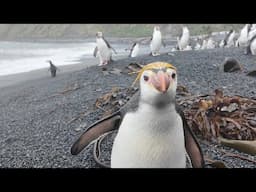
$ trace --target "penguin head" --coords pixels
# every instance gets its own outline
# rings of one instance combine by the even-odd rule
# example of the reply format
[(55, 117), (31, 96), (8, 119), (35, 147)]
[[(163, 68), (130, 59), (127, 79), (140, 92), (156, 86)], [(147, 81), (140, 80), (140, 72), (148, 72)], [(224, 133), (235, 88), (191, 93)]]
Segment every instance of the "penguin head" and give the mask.
[(154, 31), (160, 31), (160, 26), (156, 25), (155, 27), (154, 25)]
[(185, 26), (183, 28), (183, 34), (188, 34), (189, 32), (188, 28)]
[(137, 79), (139, 79), (141, 94), (141, 100), (146, 103), (161, 106), (165, 105), (175, 100), (177, 84), (177, 73), (176, 68), (172, 65), (168, 63), (162, 62), (155, 62), (147, 65), (143, 67), (138, 76)]
[(52, 61), (50, 60), (45, 61), (49, 63), (52, 65)]
[(97, 38), (99, 38), (103, 37), (103, 33), (101, 32), (97, 32), (96, 35)]

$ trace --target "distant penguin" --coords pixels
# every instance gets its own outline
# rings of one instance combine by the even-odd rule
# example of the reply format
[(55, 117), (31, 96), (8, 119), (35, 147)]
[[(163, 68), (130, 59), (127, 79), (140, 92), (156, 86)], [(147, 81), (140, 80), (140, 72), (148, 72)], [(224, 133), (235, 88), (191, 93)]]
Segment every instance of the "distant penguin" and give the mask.
[(201, 47), (201, 45), (197, 42), (194, 48), (194, 50), (199, 50)]
[(206, 45), (207, 49), (214, 49), (215, 47), (215, 43), (212, 38), (209, 38), (207, 42), (207, 47)]
[(189, 43), (190, 34), (188, 29), (187, 27), (183, 27), (182, 30), (182, 34), (177, 38), (177, 42), (179, 49), (180, 50), (184, 50), (187, 46)]
[(96, 41), (97, 45), (94, 50), (94, 56), (95, 58), (98, 52), (100, 62), (99, 66), (108, 64), (109, 63), (112, 61), (112, 50), (116, 53), (115, 49), (112, 47), (110, 45), (103, 36), (103, 33), (101, 32), (97, 32), (96, 35)]
[(236, 46), (238, 47), (242, 46), (240, 47), (244, 47), (248, 45), (249, 37), (250, 26), (251, 25), (247, 24), (241, 29), (240, 34), (240, 35), (237, 41)]
[(230, 47), (234, 46), (235, 31), (233, 29), (232, 30), (231, 29), (225, 38), (224, 41), (224, 47)]
[(224, 47), (224, 40), (221, 40), (219, 44), (219, 47), (222, 48)]
[(256, 34), (250, 41), (248, 46), (247, 46), (245, 54), (247, 54), (256, 55)]
[(202, 44), (201, 49), (204, 49), (202, 50), (207, 49), (207, 41), (208, 40), (204, 39)]
[(46, 61), (49, 62), (50, 66), (49, 71), (50, 69), (51, 75), (52, 77), (56, 77), (56, 72), (58, 68), (53, 64), (51, 60)]
[(137, 57), (139, 52), (139, 44), (140, 43), (136, 42), (132, 45), (132, 47), (130, 51), (129, 57)]
[(160, 27), (159, 26), (155, 26), (154, 29), (153, 34), (150, 45), (151, 55), (154, 56), (160, 55), (160, 52), (159, 52), (162, 45), (162, 35), (160, 29)]

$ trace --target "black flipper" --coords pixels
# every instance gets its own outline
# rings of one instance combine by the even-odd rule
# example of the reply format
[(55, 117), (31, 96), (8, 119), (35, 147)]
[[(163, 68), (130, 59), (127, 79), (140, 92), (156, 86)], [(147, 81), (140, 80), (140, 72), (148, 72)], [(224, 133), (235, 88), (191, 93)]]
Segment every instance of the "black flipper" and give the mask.
[(98, 49), (97, 45), (94, 50), (93, 55), (95, 58), (97, 55)]
[(121, 122), (121, 112), (119, 111), (107, 117), (96, 122), (89, 127), (79, 138), (73, 145), (71, 148), (71, 153), (72, 155), (76, 155), (80, 153), (86, 146), (101, 135), (109, 131), (116, 129), (118, 129)]
[(116, 54), (117, 54), (116, 50), (111, 46), (110, 45), (107, 40), (103, 37), (103, 39), (106, 44), (108, 48), (112, 49), (115, 53)]
[(195, 136), (187, 123), (187, 121), (183, 112), (180, 106), (176, 105), (176, 109), (183, 121), (183, 125), (185, 140), (185, 144), (186, 150), (192, 162), (193, 168), (203, 168), (205, 164), (204, 157), (200, 146)]

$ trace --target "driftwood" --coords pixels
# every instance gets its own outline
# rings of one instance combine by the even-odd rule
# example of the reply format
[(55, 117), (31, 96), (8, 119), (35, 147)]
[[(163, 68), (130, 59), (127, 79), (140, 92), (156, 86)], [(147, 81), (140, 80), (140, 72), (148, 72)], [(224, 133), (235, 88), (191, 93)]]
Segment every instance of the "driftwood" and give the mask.
[(242, 152), (244, 152), (252, 155), (256, 155), (256, 140), (252, 141), (242, 140), (230, 140), (223, 138), (219, 138), (219, 139), (221, 143), (222, 144), (226, 146), (234, 148)]

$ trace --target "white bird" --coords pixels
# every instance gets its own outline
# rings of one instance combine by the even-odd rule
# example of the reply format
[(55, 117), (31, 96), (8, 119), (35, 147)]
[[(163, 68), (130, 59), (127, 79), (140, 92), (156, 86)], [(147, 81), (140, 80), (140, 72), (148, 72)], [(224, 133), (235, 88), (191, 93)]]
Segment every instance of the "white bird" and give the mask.
[(184, 137), (183, 124), (182, 118), (177, 112), (175, 108), (175, 100), (177, 84), (177, 69), (170, 64), (162, 62), (156, 62), (147, 65), (143, 69), (138, 77), (140, 84), (140, 99), (138, 109), (134, 112), (126, 113), (120, 126), (112, 148), (111, 159), (111, 168), (185, 168), (186, 164), (186, 154)]
[(239, 46), (244, 47), (248, 45), (249, 39), (249, 32), (250, 28), (249, 24), (247, 24), (241, 29), (239, 38), (237, 39), (236, 46)]
[(97, 46), (95, 47), (93, 55), (94, 55), (95, 58), (97, 55), (98, 54), (100, 62), (99, 66), (108, 64), (109, 63), (112, 61), (112, 50), (116, 53), (115, 49), (112, 47), (110, 45), (103, 36), (103, 33), (101, 32), (97, 32), (96, 35), (96, 42)]
[(163, 43), (162, 40), (162, 35), (160, 29), (160, 27), (159, 26), (155, 26), (154, 29), (150, 45), (150, 48), (152, 56), (155, 56), (160, 55), (160, 49)]
[(187, 27), (183, 27), (182, 30), (182, 35), (178, 37), (177, 38), (177, 42), (179, 50), (182, 50), (186, 48), (189, 43), (190, 34), (188, 29)]

